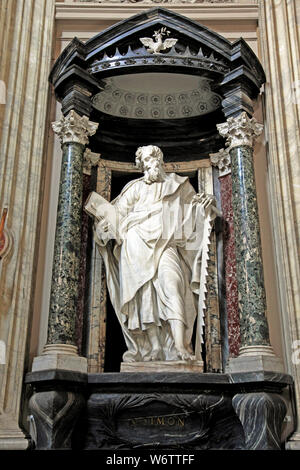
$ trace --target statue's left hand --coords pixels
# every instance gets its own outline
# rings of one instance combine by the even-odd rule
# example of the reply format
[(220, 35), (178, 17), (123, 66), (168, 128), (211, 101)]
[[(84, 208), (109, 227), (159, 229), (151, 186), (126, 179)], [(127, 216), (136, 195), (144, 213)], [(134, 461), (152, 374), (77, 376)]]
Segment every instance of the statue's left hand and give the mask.
[(202, 193), (199, 193), (195, 194), (192, 200), (192, 202), (196, 202), (196, 203), (201, 205), (206, 215), (207, 214), (208, 214), (212, 208), (212, 206), (215, 206), (216, 204), (216, 200), (214, 196), (209, 194)]

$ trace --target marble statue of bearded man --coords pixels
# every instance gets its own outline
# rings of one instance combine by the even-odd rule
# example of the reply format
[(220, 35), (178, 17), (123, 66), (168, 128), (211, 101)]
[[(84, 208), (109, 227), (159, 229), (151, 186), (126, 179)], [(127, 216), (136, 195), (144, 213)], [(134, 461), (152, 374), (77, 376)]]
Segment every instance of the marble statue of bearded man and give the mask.
[(174, 173), (166, 174), (163, 168), (163, 153), (157, 146), (149, 145), (138, 149), (136, 153), (136, 165), (145, 175), (128, 183), (117, 198), (111, 202), (114, 206), (118, 215), (118, 223), (119, 241), (110, 239), (110, 225), (104, 219), (95, 225), (95, 237), (105, 264), (108, 288), (112, 304), (120, 322), (128, 350), (123, 355), (123, 362), (146, 361), (187, 361), (195, 359), (191, 341), (198, 308), (198, 297), (201, 287), (201, 255), (205, 239), (205, 221), (208, 216), (213, 219), (212, 205), (214, 197), (196, 193), (188, 178), (179, 176)]

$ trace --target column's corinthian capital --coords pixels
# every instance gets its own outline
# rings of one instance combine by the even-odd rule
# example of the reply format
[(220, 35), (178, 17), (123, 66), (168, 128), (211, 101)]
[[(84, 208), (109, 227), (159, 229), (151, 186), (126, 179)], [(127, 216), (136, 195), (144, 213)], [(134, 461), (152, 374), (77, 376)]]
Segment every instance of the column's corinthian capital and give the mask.
[(85, 145), (87, 145), (89, 141), (89, 137), (95, 134), (99, 124), (88, 120), (90, 119), (86, 116), (81, 116), (72, 109), (67, 116), (63, 117), (58, 121), (53, 122), (52, 125), (53, 131), (60, 137), (61, 144), (69, 142), (76, 142)]
[(210, 158), (211, 164), (219, 169), (219, 177), (221, 177), (227, 175), (231, 173), (231, 161), (229, 151), (230, 150), (222, 148), (216, 153), (209, 154)]
[(230, 117), (225, 123), (217, 124), (217, 128), (221, 136), (226, 138), (227, 141), (226, 144), (230, 149), (235, 147), (246, 146), (253, 147), (255, 139), (261, 134), (263, 129), (263, 125), (258, 123), (255, 118), (249, 118), (246, 112), (242, 112), (241, 114), (236, 117)]

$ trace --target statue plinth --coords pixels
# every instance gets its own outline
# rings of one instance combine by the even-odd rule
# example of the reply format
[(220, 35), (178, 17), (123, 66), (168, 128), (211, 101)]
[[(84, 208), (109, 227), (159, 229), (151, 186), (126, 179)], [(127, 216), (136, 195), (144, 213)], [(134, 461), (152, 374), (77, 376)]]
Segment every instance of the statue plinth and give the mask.
[(146, 362), (121, 362), (121, 372), (178, 372), (189, 372), (202, 373), (204, 369), (204, 365), (203, 361), (148, 361), (150, 362), (144, 361)]

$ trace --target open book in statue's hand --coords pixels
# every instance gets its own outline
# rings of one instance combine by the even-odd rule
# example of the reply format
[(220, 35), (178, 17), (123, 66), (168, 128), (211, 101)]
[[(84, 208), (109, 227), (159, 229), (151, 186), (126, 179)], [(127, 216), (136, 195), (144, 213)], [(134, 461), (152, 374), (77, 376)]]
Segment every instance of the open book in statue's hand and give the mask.
[(100, 231), (103, 232), (103, 238), (108, 238), (112, 239), (115, 238), (118, 242), (120, 239), (118, 229), (118, 222), (119, 218), (118, 213), (115, 207), (108, 201), (99, 194), (94, 191), (89, 194), (84, 207), (85, 212), (89, 215), (93, 217), (98, 224), (100, 224)]

